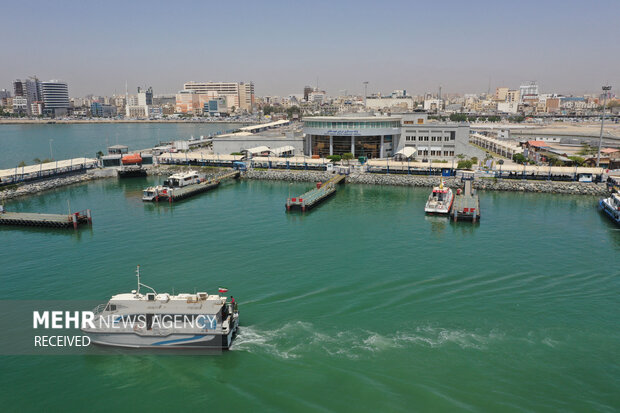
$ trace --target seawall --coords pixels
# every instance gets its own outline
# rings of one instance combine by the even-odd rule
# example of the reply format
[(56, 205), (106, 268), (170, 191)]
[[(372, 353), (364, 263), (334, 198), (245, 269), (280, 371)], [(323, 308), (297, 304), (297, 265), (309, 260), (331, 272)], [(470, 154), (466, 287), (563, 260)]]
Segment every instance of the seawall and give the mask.
[(7, 188), (0, 188), (0, 200), (5, 200), (30, 195), (49, 190), (73, 184), (77, 184), (104, 177), (106, 176), (105, 174), (97, 173), (99, 171), (95, 170), (84, 173), (60, 177), (36, 181), (31, 183), (25, 183)]
[[(605, 184), (573, 182), (514, 180), (477, 179), (474, 183), (474, 188), (481, 190), (528, 192), (601, 196), (607, 195), (608, 191)], [(346, 182), (354, 184), (383, 185), (422, 187), (431, 187), (439, 185), (441, 178), (437, 176), (368, 174), (348, 175)], [(332, 173), (312, 171), (255, 170), (251, 170), (243, 175), (243, 179), (270, 180), (282, 180), (296, 182), (312, 182), (325, 181), (332, 177)], [(443, 179), (446, 185), (453, 188), (463, 187), (460, 178), (449, 177)]]

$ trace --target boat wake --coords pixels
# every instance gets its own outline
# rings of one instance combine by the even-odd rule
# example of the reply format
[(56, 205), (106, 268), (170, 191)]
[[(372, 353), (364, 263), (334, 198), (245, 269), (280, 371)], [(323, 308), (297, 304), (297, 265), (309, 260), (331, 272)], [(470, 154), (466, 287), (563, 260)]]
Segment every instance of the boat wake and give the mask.
[(493, 332), (483, 335), (463, 330), (453, 330), (436, 327), (418, 327), (410, 331), (398, 331), (393, 334), (384, 335), (371, 331), (358, 329), (330, 334), (319, 331), (311, 323), (298, 321), (285, 324), (281, 328), (273, 330), (260, 329), (253, 326), (244, 326), (240, 328), (231, 350), (268, 354), (284, 359), (292, 359), (322, 352), (334, 357), (342, 357), (355, 359), (386, 351), (401, 349), (410, 349), (414, 347), (427, 348), (439, 348), (452, 345), (465, 349), (483, 350), (487, 348), (489, 344), (503, 338), (503, 334)]

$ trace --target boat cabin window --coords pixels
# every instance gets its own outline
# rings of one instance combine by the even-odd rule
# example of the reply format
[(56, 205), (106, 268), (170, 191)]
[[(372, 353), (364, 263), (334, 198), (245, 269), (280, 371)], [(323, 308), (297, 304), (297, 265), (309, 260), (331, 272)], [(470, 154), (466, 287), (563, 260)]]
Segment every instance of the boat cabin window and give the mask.
[(150, 301), (154, 301), (155, 299), (155, 294), (153, 293), (148, 293), (147, 296), (147, 300)]
[(116, 311), (117, 307), (116, 305), (108, 303), (105, 309), (105, 311)]

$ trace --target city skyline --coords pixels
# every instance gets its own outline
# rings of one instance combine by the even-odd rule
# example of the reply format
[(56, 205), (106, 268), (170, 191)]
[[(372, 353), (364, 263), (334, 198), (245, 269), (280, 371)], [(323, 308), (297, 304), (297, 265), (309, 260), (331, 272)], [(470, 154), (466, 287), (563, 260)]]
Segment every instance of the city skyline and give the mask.
[[(12, 19), (3, 24), (7, 32), (20, 33), (20, 40), (3, 44), (5, 56), (21, 56), (17, 59), (6, 59), (0, 70), (0, 87), (9, 89), (15, 79), (36, 75), (41, 79), (58, 79), (68, 82), (70, 96), (125, 94), (125, 81), (132, 85), (152, 85), (156, 94), (174, 94), (188, 81), (235, 81), (254, 82), (258, 96), (301, 94), (305, 85), (318, 86), (332, 95), (363, 94), (363, 82), (368, 81), (368, 93), (387, 93), (394, 89), (405, 89), (411, 94), (435, 93), (440, 85), (445, 93), (478, 93), (504, 86), (517, 87), (526, 80), (536, 80), (543, 91), (570, 94), (599, 93), (601, 84), (617, 85), (620, 81), (617, 69), (620, 59), (615, 42), (620, 30), (613, 20), (620, 10), (618, 2), (600, 1), (595, 4), (572, 2), (523, 2), (511, 5), (484, 1), (465, 4), (450, 2), (441, 5), (395, 2), (381, 6), (371, 2), (291, 4), (275, 2), (264, 4), (240, 2), (233, 8), (220, 4), (195, 3), (183, 9), (173, 9), (163, 3), (131, 3), (109, 2), (104, 5), (75, 3), (71, 8), (35, 1), (27, 14), (19, 13), (16, 3), (3, 6)], [(219, 19), (219, 15), (236, 16), (241, 21), (232, 28), (228, 19)]]

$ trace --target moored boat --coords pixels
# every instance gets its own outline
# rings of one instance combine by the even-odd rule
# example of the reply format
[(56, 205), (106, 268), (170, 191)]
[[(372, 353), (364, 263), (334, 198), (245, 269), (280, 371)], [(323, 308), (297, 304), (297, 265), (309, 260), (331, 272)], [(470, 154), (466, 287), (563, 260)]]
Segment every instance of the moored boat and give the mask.
[(620, 226), (620, 193), (612, 193), (610, 197), (599, 200), (599, 206), (604, 213), (615, 223)]
[[(172, 295), (167, 293), (158, 293), (152, 288), (140, 282), (140, 271), (139, 266), (136, 272), (138, 279), (138, 289), (133, 291), (112, 296), (109, 301), (95, 309), (92, 324), (83, 326), (82, 330), (95, 344), (118, 347), (137, 348), (224, 349), (229, 349), (237, 332), (239, 321), (239, 312), (234, 300), (228, 301), (226, 297), (205, 292)], [(150, 292), (140, 293), (140, 287), (146, 288)], [(219, 291), (226, 292), (226, 288)]]
[(161, 185), (157, 185), (159, 186), (153, 186), (146, 188), (143, 192), (142, 200), (146, 202), (151, 202), (156, 201), (158, 200), (162, 190), (163, 190), (163, 186)]
[(446, 215), (449, 214), (454, 200), (454, 195), (452, 191), (449, 187), (444, 186), (443, 178), (442, 178), (439, 186), (433, 188), (433, 190), (428, 199), (425, 206), (425, 213), (430, 214)]
[(159, 186), (146, 188), (143, 192), (143, 201), (152, 201), (167, 200), (169, 201), (182, 199), (217, 187), (220, 182), (218, 179), (212, 180), (201, 178), (199, 174), (195, 172), (188, 172), (174, 174), (168, 177), (163, 184)]

